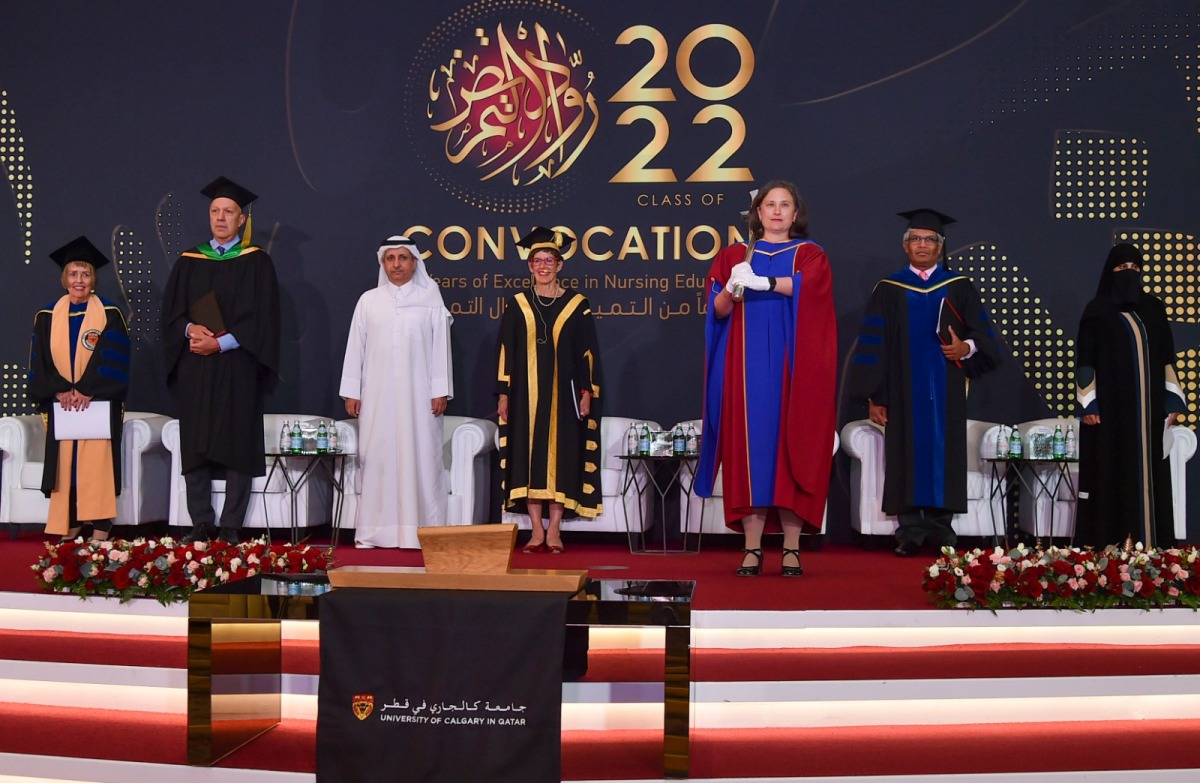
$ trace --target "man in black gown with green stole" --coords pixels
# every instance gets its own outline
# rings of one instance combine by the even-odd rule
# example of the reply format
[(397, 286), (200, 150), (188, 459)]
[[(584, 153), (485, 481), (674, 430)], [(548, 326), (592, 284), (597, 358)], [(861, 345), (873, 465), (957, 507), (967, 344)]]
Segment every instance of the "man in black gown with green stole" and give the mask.
[(179, 408), (181, 458), (193, 531), (184, 540), (209, 540), (217, 534), (216, 515), (211, 502), (211, 481), (223, 478), (227, 484), (219, 528), (220, 539), (237, 544), (248, 506), (252, 479), (265, 473), (263, 413), (265, 396), (277, 380), (280, 333), (279, 294), (275, 272), (269, 255), (256, 246), (241, 243), (240, 231), (247, 222), (246, 209), (257, 196), (222, 176), (200, 191), (211, 200), (209, 214), (213, 240), (181, 254), (173, 268), (164, 294), (162, 324), (168, 371), (168, 385), (176, 396)]
[(970, 279), (941, 265), (947, 225), (956, 221), (930, 208), (901, 213), (909, 222), (902, 241), (909, 265), (878, 282), (871, 296), (851, 362), (848, 381), (850, 397), (867, 401), (871, 421), (884, 428), (885, 450), (884, 513), (898, 516), (896, 555), (914, 557), (923, 545), (939, 547), (956, 545), (956, 535), (951, 525), (953, 514), (966, 512), (966, 379), (980, 376), (998, 365), (1000, 356), (991, 322)]

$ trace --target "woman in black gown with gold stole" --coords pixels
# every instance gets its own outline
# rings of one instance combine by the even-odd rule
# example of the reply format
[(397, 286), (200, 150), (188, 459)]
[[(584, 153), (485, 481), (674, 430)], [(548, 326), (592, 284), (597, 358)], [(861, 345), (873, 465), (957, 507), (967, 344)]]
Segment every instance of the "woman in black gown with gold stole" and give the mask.
[[(67, 293), (35, 314), (26, 394), (37, 405), (47, 429), (42, 490), (51, 502), (45, 533), (63, 535), (63, 542), (77, 537), (86, 521), (91, 523), (96, 540), (107, 539), (116, 510), (116, 498), (121, 486), (121, 440), (124, 400), (128, 391), (130, 343), (124, 315), (118, 307), (94, 294), (96, 271), (110, 260), (82, 235), (50, 255), (62, 269), (61, 282)], [(58, 440), (55, 402), (65, 412), (87, 409), (95, 401), (110, 401), (108, 439)]]
[(533, 532), (523, 552), (563, 552), (560, 524), (564, 519), (596, 517), (601, 511), (600, 452), (601, 374), (595, 329), (589, 302), (581, 293), (561, 286), (557, 278), (563, 264), (563, 254), (574, 241), (560, 232), (538, 227), (517, 243), (528, 254), (533, 286), (508, 298), (500, 329), (496, 389), (500, 427), (503, 510), (528, 514)]

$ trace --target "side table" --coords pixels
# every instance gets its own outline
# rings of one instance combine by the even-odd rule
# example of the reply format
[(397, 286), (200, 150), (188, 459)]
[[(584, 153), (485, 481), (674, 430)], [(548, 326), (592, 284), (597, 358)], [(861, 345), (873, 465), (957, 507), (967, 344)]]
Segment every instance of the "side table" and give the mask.
[[(319, 467), (323, 468), (329, 479), (334, 492), (331, 543), (335, 546), (340, 528), (344, 494), (344, 479), (346, 459), (356, 454), (348, 452), (287, 452), (270, 451), (265, 455), (273, 460), (264, 485), (269, 486), (272, 478), (278, 469), (288, 487), (290, 504), (290, 516), (291, 544), (297, 544), (299, 539), (298, 530), (298, 493)], [(290, 459), (304, 461), (304, 467), (298, 476), (289, 470), (286, 463)], [(269, 517), (267, 523), (268, 541), (270, 537)]]
[[(696, 456), (665, 455), (661, 456), (635, 455), (624, 455), (617, 457), (625, 463), (622, 481), (622, 498), (627, 498), (631, 489), (636, 492), (638, 501), (638, 530), (632, 529), (626, 515), (627, 535), (631, 554), (665, 554), (682, 553), (695, 554), (700, 551), (701, 533), (699, 525), (693, 535), (690, 523), (690, 500), (695, 479)], [(667, 513), (667, 498), (673, 488), (678, 488), (682, 512), (682, 528), (677, 544), (673, 546), (670, 522)], [(652, 533), (661, 521), (661, 546), (654, 546), (648, 539), (647, 531)], [(647, 498), (651, 501), (650, 520), (645, 519)], [(680, 480), (685, 476), (691, 479), (686, 482)]]
[[(1040, 499), (1049, 500), (1048, 536), (1053, 539), (1056, 534), (1055, 518), (1056, 500), (1060, 486), (1065, 484), (1072, 500), (1077, 503), (1079, 494), (1071, 472), (1072, 466), (1078, 466), (1078, 458), (1059, 459), (1043, 458), (1010, 457), (985, 460), (991, 464), (991, 489), (989, 501), (999, 495), (1005, 498), (1006, 517), (1012, 490), (1015, 486), (1018, 492), (1018, 510), (1021, 501), (1028, 499), (1030, 512), (1034, 517), (1035, 536), (1037, 528), (1037, 506)], [(993, 539), (997, 539), (997, 534), (994, 503), (989, 502), (993, 525)], [(1000, 528), (1008, 547), (1008, 526), (1003, 519)], [(1073, 542), (1074, 528), (1069, 531), (1063, 530), (1057, 535), (1068, 535)]]

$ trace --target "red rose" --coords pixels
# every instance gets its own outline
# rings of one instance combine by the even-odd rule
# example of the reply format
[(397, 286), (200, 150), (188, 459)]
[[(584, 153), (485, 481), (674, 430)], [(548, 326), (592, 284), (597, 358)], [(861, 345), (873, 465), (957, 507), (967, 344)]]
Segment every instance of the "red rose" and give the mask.
[(69, 582), (73, 582), (79, 580), (81, 576), (77, 561), (71, 560), (63, 563), (62, 580)]

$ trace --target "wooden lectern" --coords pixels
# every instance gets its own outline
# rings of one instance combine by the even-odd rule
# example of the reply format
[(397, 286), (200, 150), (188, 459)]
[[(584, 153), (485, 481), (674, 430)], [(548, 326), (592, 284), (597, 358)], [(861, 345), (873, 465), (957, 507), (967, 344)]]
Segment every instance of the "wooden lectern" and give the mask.
[(420, 589), (533, 591), (575, 593), (582, 589), (587, 577), (586, 570), (511, 569), (511, 560), (518, 528), (515, 524), (418, 528), (418, 535), (425, 564), (424, 568), (406, 567), (348, 566), (330, 570), (328, 577), (333, 588), (352, 587)]

